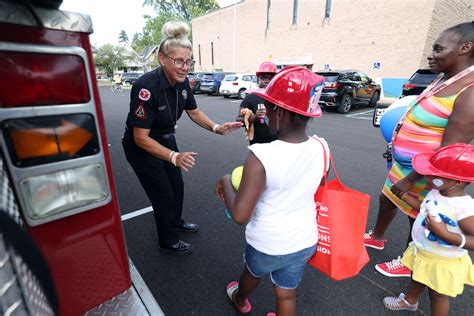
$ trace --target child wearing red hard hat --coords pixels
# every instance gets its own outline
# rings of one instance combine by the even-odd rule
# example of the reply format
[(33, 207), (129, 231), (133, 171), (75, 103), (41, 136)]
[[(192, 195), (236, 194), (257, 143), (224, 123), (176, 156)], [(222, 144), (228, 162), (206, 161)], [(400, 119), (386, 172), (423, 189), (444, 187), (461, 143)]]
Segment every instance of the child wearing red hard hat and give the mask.
[(455, 297), (463, 292), (464, 284), (474, 285), (474, 268), (467, 250), (474, 250), (474, 201), (471, 196), (465, 193), (465, 188), (470, 182), (474, 182), (474, 146), (469, 144), (454, 144), (442, 148), (432, 153), (417, 154), (412, 161), (415, 171), (424, 176), (428, 184), (433, 188), (421, 202), (406, 192), (402, 198), (406, 202), (421, 211), (412, 228), (412, 242), (400, 261), (412, 271), (410, 287), (406, 295), (402, 293), (397, 297), (387, 297), (382, 301), (389, 310), (406, 310), (415, 311), (418, 306), (418, 299), (426, 287), (428, 287), (432, 315), (447, 315), (449, 311), (449, 297)]
[(216, 193), (225, 203), (234, 221), (240, 224), (246, 224), (246, 246), (244, 254), (245, 266), (239, 281), (230, 282), (226, 289), (227, 295), (235, 307), (242, 313), (250, 313), (251, 305), (248, 297), (258, 285), (261, 278), (269, 273), (274, 286), (276, 299), (276, 314), (281, 315), (296, 315), (296, 289), (300, 282), (307, 262), (315, 252), (318, 234), (314, 196), (324, 174), (324, 154), (329, 160), (329, 150), (324, 140), (306, 135), (306, 125), (311, 117), (320, 117), (322, 113), (318, 103), (325, 79), (313, 73), (306, 68), (295, 67), (290, 69), (285, 69), (276, 74), (264, 91), (253, 92), (264, 99), (269, 129), (278, 136), (277, 140), (267, 143), (257, 143), (248, 147), (250, 151), (244, 165), (242, 179), (238, 190), (233, 189), (230, 175), (226, 175), (216, 184)]

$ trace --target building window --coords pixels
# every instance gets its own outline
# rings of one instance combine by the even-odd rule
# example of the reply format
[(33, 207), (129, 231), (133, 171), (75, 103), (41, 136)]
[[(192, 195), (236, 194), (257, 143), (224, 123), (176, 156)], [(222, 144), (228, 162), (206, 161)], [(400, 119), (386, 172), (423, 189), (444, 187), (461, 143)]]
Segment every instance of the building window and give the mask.
[(293, 18), (292, 25), (296, 25), (297, 23), (298, 7), (298, 0), (294, 0), (293, 13)]
[(330, 18), (331, 8), (331, 0), (326, 0), (325, 18), (325, 19), (329, 19)]
[(199, 66), (201, 66), (201, 47), (199, 43), (198, 48), (198, 58)]
[(214, 65), (214, 53), (213, 42), (211, 42), (211, 64)]

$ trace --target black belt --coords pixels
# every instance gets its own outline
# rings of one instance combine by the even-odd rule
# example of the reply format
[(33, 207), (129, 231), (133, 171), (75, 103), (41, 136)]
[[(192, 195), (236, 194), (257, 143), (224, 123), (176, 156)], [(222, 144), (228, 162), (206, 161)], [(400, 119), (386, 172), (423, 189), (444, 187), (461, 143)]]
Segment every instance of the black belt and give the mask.
[[(154, 132), (156, 133), (150, 134), (151, 139), (152, 138), (155, 137), (159, 137), (164, 139), (168, 139), (172, 137), (175, 133), (174, 129), (173, 131), (166, 133), (160, 133)], [(127, 135), (132, 136), (132, 133), (128, 127), (125, 127), (125, 131), (124, 135)]]

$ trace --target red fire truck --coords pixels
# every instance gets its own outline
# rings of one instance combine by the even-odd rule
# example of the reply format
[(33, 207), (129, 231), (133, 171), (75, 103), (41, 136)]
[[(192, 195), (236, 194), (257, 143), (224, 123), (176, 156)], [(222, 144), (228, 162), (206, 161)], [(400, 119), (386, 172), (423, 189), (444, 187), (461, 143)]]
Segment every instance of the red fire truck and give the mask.
[(92, 24), (89, 16), (58, 10), (61, 0), (39, 0), (9, 1), (1, 0), (0, 5), (0, 117), (1, 130), (0, 173), (0, 315), (90, 315), (114, 313), (126, 315), (159, 315), (163, 313), (128, 257), (125, 245), (119, 208), (112, 173), (89, 36), (92, 31)]

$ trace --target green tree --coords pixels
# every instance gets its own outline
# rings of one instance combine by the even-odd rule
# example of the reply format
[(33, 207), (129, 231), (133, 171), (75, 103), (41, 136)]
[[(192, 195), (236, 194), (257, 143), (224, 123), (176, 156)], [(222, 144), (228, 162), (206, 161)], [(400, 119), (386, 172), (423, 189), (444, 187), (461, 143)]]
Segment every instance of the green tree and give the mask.
[(163, 25), (169, 21), (185, 21), (190, 22), (193, 18), (207, 13), (220, 7), (215, 0), (144, 0), (143, 6), (152, 6), (157, 15), (156, 17), (145, 15), (146, 22), (142, 32), (134, 34), (131, 45), (135, 51), (141, 51), (144, 47), (152, 45), (158, 45), (161, 41), (162, 36), (161, 31)]
[(118, 38), (120, 43), (128, 43), (129, 41), (129, 39), (127, 34), (125, 30), (121, 30), (119, 34), (119, 37)]
[(181, 20), (189, 22), (195, 17), (205, 14), (211, 11), (219, 8), (219, 6), (215, 0), (176, 0), (172, 1), (166, 0), (144, 0), (144, 5), (149, 5), (153, 7), (155, 12), (159, 15), (165, 13), (177, 17)]
[(95, 54), (94, 62), (96, 66), (101, 68), (105, 71), (107, 75), (111, 77), (115, 71), (122, 67), (126, 67), (125, 60), (126, 62), (126, 57), (124, 52), (124, 48), (116, 46), (109, 44), (105, 44), (97, 49), (96, 56)]

